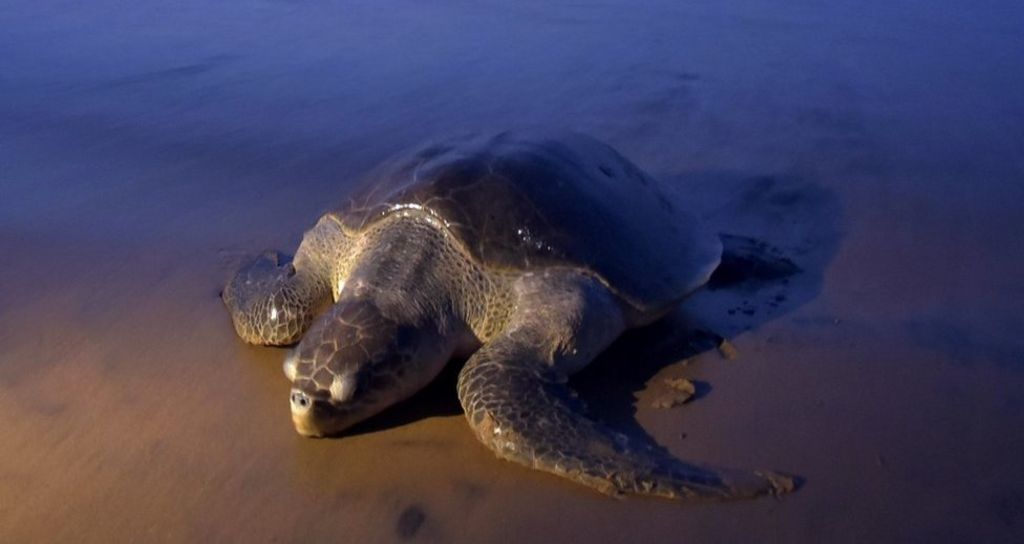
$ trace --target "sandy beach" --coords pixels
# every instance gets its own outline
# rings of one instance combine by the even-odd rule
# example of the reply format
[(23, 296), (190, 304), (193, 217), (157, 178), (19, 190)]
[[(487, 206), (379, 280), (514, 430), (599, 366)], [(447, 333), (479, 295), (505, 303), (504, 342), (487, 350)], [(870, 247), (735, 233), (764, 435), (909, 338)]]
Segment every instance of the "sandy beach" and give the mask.
[[(12, 0), (0, 5), (0, 373), (0, 542), (1019, 542), (1024, 540), (1024, 237), (1024, 5), (1016, 1), (784, 3), (746, 1), (672, 2), (255, 2), (35, 2)], [(418, 396), (342, 439), (304, 440), (291, 427), (282, 349), (247, 346), (236, 337), (218, 294), (237, 266), (268, 248), (291, 252), (318, 216), (342, 203), (366, 171), (400, 149), (451, 133), (539, 127), (576, 130), (601, 138), (665, 184), (720, 232), (767, 241), (802, 270), (789, 278), (699, 292), (662, 323), (628, 334), (574, 381), (598, 417), (654, 440), (682, 459), (725, 466), (776, 469), (801, 476), (802, 488), (781, 498), (694, 505), (642, 499), (619, 500), (497, 459), (469, 431), (455, 395), (455, 367)], [(669, 377), (696, 381), (697, 399), (669, 410), (651, 407)], [(707, 341), (707, 332), (727, 336), (737, 355), (727, 359)]]

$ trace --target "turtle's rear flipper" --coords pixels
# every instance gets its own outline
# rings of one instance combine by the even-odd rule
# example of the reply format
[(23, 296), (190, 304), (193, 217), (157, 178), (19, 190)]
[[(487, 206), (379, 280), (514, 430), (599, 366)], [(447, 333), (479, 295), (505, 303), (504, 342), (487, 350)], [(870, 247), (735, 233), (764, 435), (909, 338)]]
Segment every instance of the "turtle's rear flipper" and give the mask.
[(502, 458), (550, 472), (610, 494), (638, 494), (680, 499), (732, 499), (784, 493), (794, 489), (793, 478), (770, 472), (754, 472), (720, 469), (689, 464), (647, 447), (634, 445), (623, 435), (586, 416), (583, 407), (565, 383), (565, 375), (586, 363), (621, 331), (622, 322), (615, 320), (616, 307), (606, 289), (589, 279), (561, 280), (538, 277), (533, 285), (520, 285), (517, 311), (508, 329), (486, 344), (471, 357), (459, 376), (459, 397), (471, 426), (480, 440)]
[(634, 448), (626, 437), (583, 415), (581, 406), (564, 383), (548, 378), (529, 357), (530, 345), (515, 346), (512, 339), (487, 345), (470, 360), (460, 376), (459, 393), (470, 423), (479, 439), (500, 457), (562, 476), (609, 494), (637, 494), (679, 499), (726, 499), (785, 493), (794, 489), (793, 478), (771, 472), (750, 472), (720, 469), (689, 464), (647, 448)]

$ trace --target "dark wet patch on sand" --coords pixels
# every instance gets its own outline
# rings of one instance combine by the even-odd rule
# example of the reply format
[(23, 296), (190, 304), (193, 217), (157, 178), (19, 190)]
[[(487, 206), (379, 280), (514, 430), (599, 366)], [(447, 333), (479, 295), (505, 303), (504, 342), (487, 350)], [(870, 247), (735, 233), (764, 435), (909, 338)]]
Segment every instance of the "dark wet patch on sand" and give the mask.
[(408, 540), (414, 538), (419, 531), (426, 520), (426, 515), (421, 507), (417, 505), (411, 505), (403, 510), (399, 516), (395, 527), (396, 535), (403, 540)]

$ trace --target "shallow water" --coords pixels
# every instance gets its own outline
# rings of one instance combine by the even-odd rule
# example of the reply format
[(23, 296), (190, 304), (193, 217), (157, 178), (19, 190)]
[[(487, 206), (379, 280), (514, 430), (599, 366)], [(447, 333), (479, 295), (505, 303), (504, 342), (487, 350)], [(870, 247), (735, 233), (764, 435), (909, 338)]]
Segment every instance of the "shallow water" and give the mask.
[[(763, 2), (439, 3), (253, 2), (79, 3), (10, 1), (0, 4), (0, 247), (6, 257), (0, 287), (0, 534), (13, 541), (220, 540), (624, 541), (1010, 541), (1024, 538), (1024, 443), (1023, 241), (1020, 203), (1024, 200), (1024, 11), (1018, 2), (850, 2), (825, 8), (809, 3), (770, 6)], [(802, 475), (804, 488), (780, 500), (691, 505), (645, 500), (616, 501), (495, 459), (467, 431), (448, 379), (360, 434), (340, 440), (301, 440), (290, 427), (280, 349), (246, 347), (236, 339), (216, 294), (236, 265), (267, 247), (291, 251), (319, 213), (343, 201), (360, 174), (396, 150), (440, 134), (537, 126), (578, 129), (605, 140), (671, 187), (722, 231), (769, 241), (805, 271), (784, 284), (701, 292), (665, 324), (630, 335), (577, 380), (591, 406), (604, 418), (651, 437), (682, 458), (729, 466), (774, 468)], [(699, 398), (671, 411), (650, 408), (665, 376), (696, 379)], [(740, 356), (726, 361), (685, 330), (727, 334)]]

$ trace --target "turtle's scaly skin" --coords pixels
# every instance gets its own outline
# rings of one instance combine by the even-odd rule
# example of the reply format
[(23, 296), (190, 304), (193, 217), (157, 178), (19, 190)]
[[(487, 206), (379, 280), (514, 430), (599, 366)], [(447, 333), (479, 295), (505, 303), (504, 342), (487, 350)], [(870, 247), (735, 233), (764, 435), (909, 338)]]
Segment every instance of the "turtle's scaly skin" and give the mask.
[[(689, 464), (639, 445), (588, 417), (566, 384), (566, 378), (587, 365), (624, 330), (653, 321), (705, 281), (719, 261), (720, 242), (667, 200), (657, 183), (606, 145), (578, 135), (531, 140), (505, 134), (486, 140), (462, 140), (429, 147), (389, 163), (342, 211), (326, 214), (305, 236), (291, 265), (260, 261), (242, 270), (229, 284), (224, 297), (239, 333), (250, 343), (278, 343), (308, 330), (284, 367), (293, 384), (291, 408), (297, 431), (314, 437), (337, 433), (416, 392), (433, 378), (453, 355), (469, 356), (459, 378), (458, 395), (477, 438), (501, 457), (611, 493), (632, 493), (677, 498), (736, 498), (791, 491), (793, 480), (775, 473), (728, 470)], [(309, 313), (334, 301), (312, 324)]]

